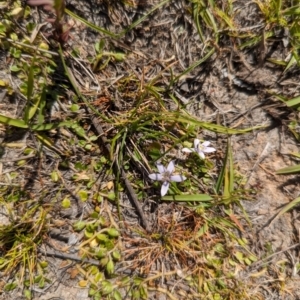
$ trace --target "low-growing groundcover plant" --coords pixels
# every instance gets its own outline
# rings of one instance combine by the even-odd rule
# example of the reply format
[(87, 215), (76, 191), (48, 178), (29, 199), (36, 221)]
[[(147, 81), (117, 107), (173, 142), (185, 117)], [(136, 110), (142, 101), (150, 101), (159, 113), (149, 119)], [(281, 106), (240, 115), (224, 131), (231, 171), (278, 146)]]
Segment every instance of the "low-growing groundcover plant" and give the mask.
[[(95, 206), (89, 214), (80, 216), (81, 220), (73, 219), (73, 230), (83, 235), (81, 243), (77, 247), (77, 261), (83, 261), (73, 273), (78, 274), (78, 287), (89, 287), (89, 296), (95, 299), (119, 299), (124, 291), (133, 299), (148, 299), (150, 291), (172, 294), (157, 285), (168, 275), (193, 290), (193, 297), (199, 298), (202, 292), (218, 298), (218, 294), (231, 295), (230, 285), (238, 283), (232, 272), (240, 264), (244, 266), (255, 260), (254, 256), (246, 252), (246, 243), (231, 232), (238, 227), (225, 216), (217, 216), (221, 212), (215, 203), (222, 204), (223, 199), (230, 203), (233, 181), (226, 157), (220, 185), (215, 192), (212, 172), (215, 164), (204, 155), (215, 151), (208, 143), (195, 139), (194, 146), (187, 151), (196, 153), (178, 161), (180, 172), (175, 173), (174, 154), (163, 151), (162, 141), (171, 149), (194, 137), (194, 133), (203, 128), (221, 133), (245, 133), (248, 129), (238, 130), (204, 122), (190, 116), (184, 110), (170, 113), (163, 100), (163, 92), (153, 79), (142, 88), (132, 73), (117, 83), (122, 96), (132, 98), (125, 94), (130, 90), (141, 104), (131, 103), (131, 107), (116, 115), (103, 118), (99, 112), (96, 117), (110, 123), (112, 130), (108, 137), (110, 152), (107, 157), (101, 156), (95, 158), (92, 154), (98, 147), (94, 142), (94, 134), (88, 130), (91, 124), (81, 120), (71, 106), (61, 122), (50, 122), (47, 101), (51, 96), (53, 75), (58, 65), (64, 62), (65, 53), (61, 50), (62, 61), (56, 60), (51, 52), (34, 52), (31, 48), (18, 48), (19, 52), (11, 51), (15, 63), (14, 74), (22, 81), (20, 93), (26, 102), (24, 114), (18, 119), (1, 115), (0, 121), (12, 130), (21, 128), (24, 132), (28, 132), (37, 145), (31, 152), (26, 148), (23, 155), (33, 155), (45, 163), (49, 154), (51, 164), (44, 174), (41, 189), (46, 191), (37, 198), (36, 189), (26, 195), (19, 189), (3, 190), (2, 204), (7, 206), (13, 217), (10, 224), (1, 226), (0, 248), (3, 253), (0, 263), (0, 268), (7, 276), (6, 282), (1, 282), (3, 292), (25, 287), (24, 295), (31, 300), (34, 287), (44, 288), (54, 279), (49, 277), (47, 263), (38, 256), (46, 253), (40, 246), (49, 239), (47, 232), (58, 202), (62, 211), (71, 207), (71, 196), (81, 203), (90, 202)], [(108, 203), (121, 207), (119, 194), (123, 191), (123, 184), (118, 178), (119, 174), (115, 174), (115, 193), (110, 192), (107, 184), (95, 193), (93, 188), (97, 182), (93, 173), (104, 172), (111, 176), (111, 166), (116, 159), (120, 166), (124, 165), (136, 194), (155, 200), (160, 207), (160, 199), (153, 196), (140, 172), (128, 163), (134, 161), (142, 166), (151, 166), (156, 161), (166, 160), (172, 157), (166, 168), (162, 163), (157, 163), (158, 173), (149, 175), (150, 179), (162, 182), (161, 195), (165, 201), (172, 201), (174, 209), (161, 210), (150, 232), (139, 226), (121, 226), (121, 211), (115, 215)], [(51, 22), (54, 30), (53, 36), (58, 35), (58, 40), (64, 42), (63, 33), (63, 2), (29, 0), (31, 6), (49, 5), (45, 8), (55, 12), (57, 18)], [(68, 141), (61, 137), (64, 151), (59, 151), (52, 137), (56, 130), (67, 130)], [(87, 100), (84, 95), (77, 92), (78, 106), (90, 105), (96, 115), (97, 110)], [(243, 250), (237, 251), (221, 245), (227, 239), (232, 240)], [(90, 163), (83, 163), (77, 153), (90, 154)], [(225, 177), (230, 183), (223, 197), (221, 188)], [(17, 208), (27, 212), (20, 219), (16, 217)], [(63, 178), (64, 169), (74, 173), (72, 177)], [(19, 172), (28, 166), (25, 158), (20, 164)], [(123, 264), (132, 273), (128, 275), (119, 269)], [(50, 150), (54, 151), (58, 165), (51, 160)], [(245, 290), (242, 286), (235, 293), (245, 294)], [(65, 94), (57, 95), (56, 99), (64, 99)], [(42, 37), (38, 37), (33, 43), (40, 43)], [(23, 49), (28, 52), (21, 60)], [(10, 178), (18, 178), (16, 174), (11, 173)], [(229, 273), (220, 272), (223, 266)], [(156, 144), (159, 148), (150, 149)], [(66, 182), (73, 187), (68, 189)], [(8, 33), (4, 31), (4, 40)], [(49, 202), (43, 202), (44, 196)], [(77, 150), (74, 154), (71, 147)], [(71, 83), (75, 91), (77, 87)], [(64, 80), (71, 80), (65, 76)]]

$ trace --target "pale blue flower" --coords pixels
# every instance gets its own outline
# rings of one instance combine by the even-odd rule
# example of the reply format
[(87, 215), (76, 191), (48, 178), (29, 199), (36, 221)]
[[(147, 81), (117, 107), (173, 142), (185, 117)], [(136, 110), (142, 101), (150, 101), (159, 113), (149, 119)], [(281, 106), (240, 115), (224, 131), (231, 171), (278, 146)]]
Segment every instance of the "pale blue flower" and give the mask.
[(216, 149), (212, 147), (207, 147), (211, 144), (210, 143), (209, 141), (205, 141), (202, 143), (201, 144), (199, 139), (195, 139), (194, 142), (194, 148), (183, 148), (182, 151), (185, 152), (190, 153), (194, 152), (198, 153), (199, 156), (203, 159), (205, 159), (205, 154), (203, 153), (210, 153), (216, 151)]
[(162, 197), (166, 195), (168, 191), (170, 183), (171, 182), (181, 182), (187, 179), (185, 178), (187, 177), (180, 175), (171, 175), (174, 171), (175, 167), (175, 165), (174, 161), (171, 161), (166, 168), (160, 163), (156, 163), (159, 173), (157, 173), (149, 174), (149, 178), (153, 180), (162, 181), (161, 194)]

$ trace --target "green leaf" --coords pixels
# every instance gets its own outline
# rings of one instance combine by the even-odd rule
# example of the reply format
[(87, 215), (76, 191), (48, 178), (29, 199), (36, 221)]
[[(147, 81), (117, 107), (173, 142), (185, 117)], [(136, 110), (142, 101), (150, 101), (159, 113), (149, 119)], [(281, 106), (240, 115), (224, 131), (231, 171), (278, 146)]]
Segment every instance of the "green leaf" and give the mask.
[(109, 228), (108, 227), (107, 232), (110, 237), (114, 237), (114, 238), (119, 236), (120, 234), (118, 230), (114, 228)]
[(100, 242), (106, 242), (108, 239), (107, 235), (106, 235), (102, 233), (98, 233), (96, 236), (96, 239)]
[(295, 157), (300, 158), (300, 153), (291, 153), (291, 155), (293, 155)]
[(73, 123), (74, 122), (66, 121), (62, 121), (64, 122), (56, 123), (51, 123), (38, 125), (34, 125), (30, 126), (31, 129), (35, 131), (47, 131), (55, 129), (61, 127), (65, 126), (67, 127), (71, 127)]
[(10, 291), (14, 290), (17, 286), (17, 283), (13, 282), (11, 283), (9, 283), (4, 286), (4, 290), (6, 291)]
[(153, 142), (149, 145), (147, 149), (147, 153), (152, 159), (152, 160), (156, 161), (157, 160), (161, 157), (161, 144), (159, 142), (155, 141), (156, 142)]
[(180, 78), (190, 72), (197, 67), (203, 63), (207, 60), (214, 54), (215, 50), (213, 47), (205, 56), (193, 64), (184, 71), (179, 75), (176, 78), (175, 76), (174, 82), (177, 82), (179, 79)]
[(83, 18), (80, 17), (71, 11), (67, 9), (65, 9), (65, 12), (73, 18), (81, 22), (92, 29), (96, 31), (107, 35), (113, 38), (117, 38), (118, 35), (110, 32), (105, 29), (101, 27), (99, 27), (90, 22), (89, 22)]
[(228, 141), (228, 145), (229, 159), (229, 190), (231, 194), (234, 190), (234, 171), (233, 156), (231, 144), (231, 141), (229, 137)]
[(242, 252), (237, 251), (234, 255), (240, 263), (243, 263), (244, 261), (244, 256)]
[(28, 128), (28, 125), (23, 121), (25, 120), (17, 119), (16, 119), (8, 117), (1, 115), (0, 116), (0, 123), (16, 127), (21, 128)]
[(225, 167), (224, 186), (223, 193), (223, 197), (227, 200), (230, 196), (234, 188), (233, 189), (234, 181), (234, 172), (233, 163), (232, 152), (231, 148), (230, 139), (228, 139), (227, 146), (226, 159), (227, 157), (226, 165), (224, 165)]
[(50, 174), (50, 176), (53, 182), (57, 182), (59, 180), (59, 176), (57, 172), (58, 171), (52, 171)]
[(44, 278), (42, 278), (39, 283), (39, 288), (42, 288), (40, 289), (44, 288), (45, 284), (45, 282)]
[(113, 296), (114, 300), (122, 300), (122, 296), (120, 292), (117, 290), (116, 289), (113, 293), (112, 298)]
[(86, 190), (80, 190), (78, 193), (79, 196), (82, 202), (83, 200), (83, 202), (87, 201), (88, 197), (88, 194)]
[(105, 41), (106, 40), (102, 39), (98, 42), (96, 42), (95, 47), (96, 52), (98, 53), (102, 53), (105, 45)]
[(31, 65), (29, 71), (27, 83), (27, 101), (29, 102), (31, 99), (33, 91), (34, 83), (34, 69), (35, 57), (34, 57), (31, 62)]
[(110, 200), (114, 201), (116, 198), (116, 194), (114, 192), (110, 192), (107, 194), (107, 198)]
[(45, 119), (44, 110), (46, 106), (46, 88), (44, 85), (39, 101), (39, 113), (38, 111), (37, 121), (38, 125), (42, 125), (43, 124)]
[(193, 195), (178, 195), (166, 196), (162, 197), (162, 200), (166, 201), (170, 201), (187, 202), (204, 202), (213, 200), (214, 199), (210, 196), (205, 194), (195, 194)]
[(179, 112), (176, 116), (174, 113), (170, 114), (166, 114), (160, 119), (167, 119), (170, 121), (184, 123), (182, 124), (194, 125), (198, 126), (213, 132), (227, 134), (241, 134), (246, 133), (255, 129), (263, 128), (266, 126), (259, 126), (243, 129), (235, 129), (229, 128), (216, 124), (205, 122), (198, 120), (194, 117), (192, 117), (188, 115), (180, 115)]
[(41, 143), (47, 147), (52, 148), (54, 147), (54, 143), (53, 142), (49, 137), (44, 134), (40, 133), (36, 133), (36, 136)]
[(77, 104), (72, 104), (70, 108), (71, 111), (73, 112), (77, 112), (80, 108), (81, 107)]
[(72, 122), (74, 123), (69, 126), (66, 127), (68, 127), (75, 132), (78, 136), (83, 138), (88, 141), (89, 141), (89, 138), (86, 136), (85, 131), (77, 122)]
[(103, 295), (107, 295), (111, 293), (111, 291), (112, 293), (114, 288), (112, 284), (112, 283), (106, 280), (105, 279), (102, 283), (102, 288), (101, 290)]
[(87, 224), (83, 221), (77, 221), (74, 225), (73, 223), (73, 227), (75, 231), (80, 231), (84, 229), (86, 225)]
[(25, 288), (24, 294), (25, 298), (29, 300), (32, 299), (32, 294), (30, 290), (26, 289)]
[(62, 201), (61, 206), (62, 204), (62, 207), (66, 209), (70, 207), (71, 206), (71, 202), (70, 199), (66, 198), (65, 197)]
[(276, 171), (276, 174), (284, 175), (285, 174), (291, 174), (300, 172), (300, 165), (296, 165), (288, 167), (287, 167), (280, 169)]
[(296, 58), (294, 54), (293, 53), (284, 71), (283, 70), (283, 74), (287, 72), (295, 63), (296, 65), (297, 60), (296, 62)]
[(280, 211), (275, 217), (272, 221), (272, 222), (279, 217), (293, 208), (297, 205), (300, 204), (300, 197), (299, 197), (295, 199), (291, 202), (284, 206), (282, 210), (280, 210)]
[(285, 102), (285, 104), (289, 107), (297, 106), (300, 105), (300, 96), (298, 96), (294, 98)]
[(113, 274), (114, 272), (114, 268), (115, 270), (114, 264), (112, 260), (109, 260), (109, 261), (106, 266), (106, 270), (109, 275)]
[(140, 292), (141, 299), (149, 299), (148, 296), (147, 286), (145, 285), (141, 285), (139, 290)]
[[(38, 97), (38, 98), (31, 101), (31, 105), (29, 104), (25, 112), (25, 116), (24, 119), (26, 123), (33, 118), (40, 104), (41, 97)], [(42, 93), (43, 95), (43, 92)]]
[(223, 165), (220, 171), (220, 172), (215, 188), (217, 194), (219, 194), (224, 178), (226, 178), (225, 175), (227, 171), (227, 165), (229, 157), (229, 144), (227, 143), (226, 155), (225, 156), (223, 161)]
[(38, 264), (44, 269), (47, 268), (49, 264), (48, 263), (47, 261), (42, 261)]
[(6, 87), (8, 84), (9, 83), (3, 80), (0, 80), (0, 87)]
[(128, 32), (132, 30), (134, 28), (140, 24), (145, 20), (149, 18), (150, 15), (170, 1), (171, 0), (165, 0), (161, 1), (157, 1), (159, 2), (151, 8), (148, 12), (142, 15), (142, 17), (132, 23), (124, 30), (119, 34), (118, 35), (119, 37), (123, 36)]
[(283, 11), (282, 12), (283, 15), (292, 15), (290, 16), (298, 15), (300, 14), (300, 10), (299, 5), (297, 5), (289, 7)]
[(117, 250), (116, 250), (112, 252), (112, 256), (115, 261), (119, 261), (121, 258), (121, 253)]

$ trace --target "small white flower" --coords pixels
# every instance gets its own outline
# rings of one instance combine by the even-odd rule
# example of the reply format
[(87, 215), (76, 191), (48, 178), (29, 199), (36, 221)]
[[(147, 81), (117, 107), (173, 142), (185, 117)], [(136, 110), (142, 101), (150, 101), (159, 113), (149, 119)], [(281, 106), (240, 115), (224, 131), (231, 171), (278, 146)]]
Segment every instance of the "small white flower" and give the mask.
[(183, 148), (182, 151), (185, 152), (190, 153), (194, 152), (198, 153), (199, 156), (203, 159), (205, 159), (205, 154), (203, 153), (210, 153), (216, 151), (216, 149), (212, 147), (207, 147), (211, 144), (210, 143), (209, 141), (205, 141), (202, 143), (201, 144), (199, 139), (195, 139), (194, 142), (194, 148)]
[(167, 194), (169, 188), (170, 182), (180, 182), (184, 181), (187, 177), (180, 175), (171, 175), (174, 171), (175, 167), (175, 165), (174, 161), (171, 161), (166, 168), (160, 163), (156, 163), (159, 173), (157, 173), (149, 174), (149, 178), (153, 180), (155, 180), (162, 181), (161, 194), (162, 197)]

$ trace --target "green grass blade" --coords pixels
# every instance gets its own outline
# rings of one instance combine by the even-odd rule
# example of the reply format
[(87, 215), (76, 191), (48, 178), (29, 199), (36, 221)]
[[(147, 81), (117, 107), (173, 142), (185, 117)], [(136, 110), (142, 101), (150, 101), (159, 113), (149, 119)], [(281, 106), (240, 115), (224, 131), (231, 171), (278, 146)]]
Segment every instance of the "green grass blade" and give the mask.
[[(230, 195), (229, 184), (229, 171), (227, 165), (226, 165), (225, 169), (224, 178), (224, 182), (223, 195), (223, 199), (229, 199)], [(228, 164), (228, 159), (227, 162)]]
[(234, 189), (234, 172), (233, 161), (232, 150), (230, 140), (229, 138), (227, 144), (227, 149), (226, 154), (227, 158), (225, 170), (224, 180), (224, 184), (223, 195), (224, 199), (229, 199)]
[(46, 88), (44, 85), (40, 98), (39, 105), (39, 109), (38, 113), (37, 120), (38, 125), (42, 125), (43, 124), (45, 119), (44, 110), (46, 106)]
[(229, 153), (228, 144), (227, 146), (226, 153), (223, 161), (223, 165), (220, 171), (220, 172), (215, 188), (217, 194), (219, 194), (219, 193), (221, 189), (222, 184), (224, 180), (227, 168), (227, 165), (229, 157)]
[[(37, 99), (31, 100), (31, 104), (28, 103), (28, 106), (25, 115), (25, 122), (27, 122), (31, 120), (35, 115), (40, 105), (41, 101), (44, 96), (45, 99), (45, 86), (44, 86), (40, 96)], [(42, 113), (40, 110), (40, 114)]]
[(289, 107), (299, 106), (300, 104), (300, 96), (298, 96), (285, 102), (285, 104)]
[(233, 158), (233, 154), (232, 152), (231, 141), (229, 137), (228, 142), (228, 158), (229, 166), (228, 164), (229, 172), (229, 189), (230, 195), (234, 190), (234, 171)]
[(25, 129), (29, 127), (25, 122), (25, 121), (20, 119), (16, 119), (8, 117), (1, 115), (0, 116), (0, 123), (7, 125), (14, 126), (14, 127), (23, 128)]
[[(75, 125), (73, 124), (75, 123), (68, 121), (62, 121), (64, 122), (56, 123), (50, 123), (44, 124), (38, 125), (40, 124), (30, 126), (30, 128), (34, 131), (47, 131), (59, 128), (60, 127), (66, 126), (66, 127), (70, 128)], [(27, 126), (26, 128), (28, 128)]]
[(233, 129), (225, 127), (221, 125), (205, 122), (200, 121), (188, 115), (183, 116), (178, 114), (172, 113), (167, 116), (165, 115), (164, 114), (163, 119), (168, 118), (168, 120), (176, 122), (180, 122), (184, 124), (195, 125), (213, 132), (225, 134), (241, 134), (246, 133), (255, 129), (264, 128), (264, 126), (259, 126), (250, 128), (242, 129)]
[(174, 79), (174, 82), (178, 81), (179, 78), (185, 75), (203, 63), (211, 57), (215, 51), (215, 50), (213, 47), (203, 58), (193, 64), (189, 67), (183, 72)]
[(110, 158), (112, 162), (114, 159), (114, 155), (117, 142), (121, 137), (123, 133), (123, 131), (122, 131), (118, 133), (111, 139), (110, 150)]
[(279, 20), (281, 12), (282, 6), (282, 0), (277, 0), (276, 2), (275, 0), (276, 15), (277, 19)]
[(198, 34), (202, 43), (206, 42), (205, 41), (205, 39), (201, 28), (200, 21), (200, 17), (198, 13), (199, 9), (199, 4), (195, 4), (194, 6), (193, 4), (193, 17), (196, 24), (196, 29), (197, 27)]
[(34, 70), (35, 56), (32, 60), (31, 65), (29, 71), (27, 83), (27, 102), (24, 115), (24, 119), (25, 123), (29, 123), (27, 122), (34, 116), (30, 115), (34, 112), (34, 108), (32, 111), (31, 109), (31, 103), (34, 85)]
[(283, 74), (287, 72), (291, 67), (297, 63), (296, 57), (295, 57), (294, 53), (293, 53), (284, 71), (283, 70)]
[(214, 9), (216, 14), (227, 24), (230, 29), (235, 29), (235, 27), (231, 18), (222, 10), (216, 7)]
[(288, 167), (287, 167), (280, 169), (276, 171), (276, 174), (283, 175), (289, 174), (298, 173), (300, 172), (300, 165), (296, 165)]
[[(209, 10), (210, 9), (206, 9), (204, 13), (203, 18), (208, 26), (213, 28), (214, 33), (217, 34), (218, 30), (215, 20), (213, 16)], [(218, 38), (216, 38), (215, 42), (218, 42)]]
[(24, 119), (26, 123), (32, 119), (36, 113), (37, 110), (40, 104), (40, 101), (41, 97), (38, 97), (36, 100), (32, 101), (31, 100), (32, 104), (33, 105), (28, 106), (27, 114), (25, 114), (25, 119)]
[(297, 158), (300, 158), (300, 153), (292, 153), (290, 154)]
[(129, 27), (124, 30), (119, 34), (118, 33), (118, 37), (120, 37), (124, 36), (124, 35), (135, 27), (142, 23), (144, 20), (148, 18), (150, 14), (151, 14), (164, 5), (170, 1), (171, 0), (165, 0), (160, 2), (151, 9), (142, 17), (136, 21), (132, 23)]
[(52, 140), (44, 134), (42, 133), (36, 133), (36, 135), (39, 141), (45, 146), (51, 149), (54, 148), (54, 144)]
[(118, 36), (118, 34), (113, 33), (103, 28), (97, 26), (92, 23), (89, 22), (83, 18), (80, 17), (74, 13), (67, 9), (65, 9), (65, 11), (68, 15), (77, 20), (81, 22), (92, 29), (96, 31), (104, 34), (113, 38), (117, 38)]
[(281, 13), (286, 16), (292, 15), (290, 16), (293, 16), (300, 15), (300, 8), (298, 3), (297, 5), (290, 7), (286, 9)]
[(279, 217), (293, 208), (298, 204), (300, 203), (300, 197), (299, 197), (295, 199), (291, 202), (284, 206), (282, 210), (280, 210), (280, 211), (276, 216), (274, 219)]
[(31, 65), (29, 71), (27, 83), (27, 101), (30, 101), (32, 96), (34, 84), (34, 70), (35, 56), (32, 60)]
[(206, 194), (195, 194), (193, 195), (178, 195), (166, 196), (162, 197), (162, 200), (166, 201), (170, 201), (187, 202), (203, 202), (212, 201), (213, 199), (212, 197)]

